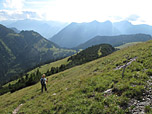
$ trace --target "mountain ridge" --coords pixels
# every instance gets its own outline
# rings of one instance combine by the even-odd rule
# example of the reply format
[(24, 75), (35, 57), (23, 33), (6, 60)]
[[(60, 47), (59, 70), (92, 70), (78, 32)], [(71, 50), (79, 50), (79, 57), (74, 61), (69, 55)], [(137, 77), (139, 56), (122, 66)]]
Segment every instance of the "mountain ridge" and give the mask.
[(72, 23), (67, 26), (51, 38), (49, 39), (52, 41), (59, 45), (59, 46), (68, 48), (72, 48), (77, 46), (87, 41), (96, 36), (111, 36), (127, 34), (127, 35), (132, 34), (136, 34), (140, 33), (144, 34), (148, 34), (152, 35), (152, 26), (143, 24), (138, 25), (134, 25), (128, 21), (124, 21), (116, 22), (112, 23), (111, 21), (100, 22), (96, 21), (91, 21), (93, 22), (77, 23)]
[[(70, 47), (78, 45), (80, 42), (84, 42), (91, 38), (96, 36), (98, 34), (100, 35), (100, 30), (101, 30), (104, 30), (106, 32), (107, 29), (108, 33), (108, 35), (113, 35), (112, 31), (116, 31), (117, 30), (112, 30), (116, 28), (112, 28), (112, 23), (109, 21), (104, 22), (102, 23), (95, 21), (88, 23), (72, 23), (67, 26), (63, 29), (57, 34), (53, 36), (50, 40), (56, 43), (60, 46), (62, 47), (66, 47), (70, 48)], [(101, 33), (101, 35), (106, 35), (107, 33)], [(112, 29), (108, 29), (109, 26)], [(67, 32), (66, 34), (63, 32)], [(98, 28), (99, 28), (101, 29), (99, 30)], [(86, 39), (87, 38), (89, 39)]]
[(67, 25), (68, 23), (59, 22), (55, 21), (47, 21), (39, 20), (29, 19), (26, 19), (22, 20), (12, 20), (0, 21), (0, 23), (8, 27), (9, 28), (15, 27), (16, 28), (21, 31), (24, 30), (32, 30), (37, 32), (43, 36), (43, 37), (48, 38), (52, 37), (55, 34)]
[(126, 35), (110, 36), (97, 36), (93, 38), (82, 44), (81, 44), (74, 48), (75, 49), (84, 49), (93, 45), (102, 44), (102, 43), (106, 43), (110, 44), (115, 47), (128, 43), (133, 42), (142, 42), (147, 41), (152, 39), (152, 36), (147, 34), (132, 34), (130, 35)]

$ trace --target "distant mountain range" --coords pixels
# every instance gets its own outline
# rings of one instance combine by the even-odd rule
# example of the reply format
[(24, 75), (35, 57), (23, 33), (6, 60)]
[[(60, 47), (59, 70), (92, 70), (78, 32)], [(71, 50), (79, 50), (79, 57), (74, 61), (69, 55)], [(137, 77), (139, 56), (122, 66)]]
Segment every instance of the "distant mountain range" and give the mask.
[(46, 61), (68, 56), (74, 54), (74, 51), (72, 50), (62, 49), (58, 46), (52, 42), (46, 39), (36, 32), (32, 31), (22, 31), (18, 34), (16, 33), (11, 29), (4, 27), (6, 26), (0, 25), (0, 69), (0, 77), (1, 83), (8, 81), (12, 76), (16, 76), (20, 73), (40, 63), (46, 62)]
[(139, 33), (152, 35), (152, 26), (144, 24), (136, 25), (131, 24), (129, 21), (122, 21), (113, 23), (110, 21), (101, 22), (95, 21), (90, 22), (86, 23), (87, 22), (81, 23), (76, 23), (74, 22), (68, 25), (68, 23), (63, 23), (54, 21), (50, 21), (34, 20), (27, 19), (25, 20), (16, 20), (18, 21), (13, 20), (1, 21), (0, 22), (1, 23), (11, 29), (18, 33), (23, 30), (33, 30), (39, 33), (46, 38), (57, 44), (61, 47), (69, 48), (73, 48), (76, 47), (97, 36), (113, 36), (120, 35), (137, 34)]
[(14, 20), (0, 21), (0, 24), (2, 24), (9, 28), (15, 28), (19, 30), (19, 31), (26, 30), (33, 30), (39, 33), (44, 37), (46, 38), (50, 38), (51, 37), (57, 33), (67, 25), (69, 24), (67, 23), (60, 22), (54, 21), (48, 21), (34, 20), (27, 19), (23, 20), (18, 20), (16, 21)]
[(72, 48), (77, 46), (97, 36), (112, 36), (116, 35), (131, 34), (137, 34), (139, 33), (148, 34), (152, 35), (152, 26), (147, 25), (143, 24), (139, 25), (134, 25), (127, 21), (125, 21), (117, 22), (113, 23), (109, 21), (104, 22), (92, 21), (93, 22), (85, 23), (72, 23), (67, 26), (63, 29), (57, 34), (53, 36), (53, 37), (49, 39), (54, 42), (60, 46), (63, 47)]
[(110, 44), (115, 47), (118, 46), (128, 43), (133, 42), (142, 42), (150, 40), (152, 40), (152, 39), (151, 35), (141, 34), (133, 34), (131, 35), (126, 35), (110, 36), (97, 36), (91, 39), (84, 43), (79, 45), (80, 46), (75, 47), (75, 49), (85, 49), (94, 45), (102, 44), (106, 43)]

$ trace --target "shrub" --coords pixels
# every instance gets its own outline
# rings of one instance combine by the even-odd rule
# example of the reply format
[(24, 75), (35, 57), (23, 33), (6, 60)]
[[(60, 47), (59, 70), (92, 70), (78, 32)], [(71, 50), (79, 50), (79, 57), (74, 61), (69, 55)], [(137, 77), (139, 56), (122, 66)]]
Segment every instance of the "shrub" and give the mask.
[(145, 106), (145, 112), (148, 113), (152, 111), (151, 107), (148, 105), (149, 106)]

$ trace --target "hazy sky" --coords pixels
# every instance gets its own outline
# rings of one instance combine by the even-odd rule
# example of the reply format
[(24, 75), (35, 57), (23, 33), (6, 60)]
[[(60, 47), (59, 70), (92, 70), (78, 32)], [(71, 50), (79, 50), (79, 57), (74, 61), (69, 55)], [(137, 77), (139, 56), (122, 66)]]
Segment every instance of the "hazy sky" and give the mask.
[(152, 25), (152, 13), (151, 15), (152, 7), (152, 0), (0, 0), (0, 20), (11, 19), (33, 19), (52, 20), (68, 22), (86, 22), (94, 20), (100, 21), (104, 21), (109, 20), (113, 21), (128, 20), (136, 24), (140, 23), (144, 23)]

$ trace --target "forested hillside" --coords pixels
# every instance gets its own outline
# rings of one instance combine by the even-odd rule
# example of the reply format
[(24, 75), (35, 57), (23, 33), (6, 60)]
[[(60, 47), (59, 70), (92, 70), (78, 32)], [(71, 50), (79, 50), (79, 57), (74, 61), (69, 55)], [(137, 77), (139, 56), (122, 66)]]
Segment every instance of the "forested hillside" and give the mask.
[(20, 75), (26, 70), (31, 68), (38, 64), (43, 63), (50, 60), (50, 61), (72, 55), (76, 51), (72, 50), (62, 49), (60, 47), (44, 38), (39, 34), (33, 31), (22, 31), (18, 34), (16, 33), (12, 30), (2, 25), (0, 25), (0, 64), (0, 81), (1, 79), (0, 83), (2, 84)]
[(86, 49), (82, 51), (75, 55), (71, 56), (68, 60), (69, 61), (71, 62), (68, 64), (73, 65), (78, 65), (94, 60), (98, 58), (103, 57), (110, 54), (115, 51), (115, 48), (108, 44), (98, 44), (100, 45), (95, 45), (91, 47), (89, 47)]

